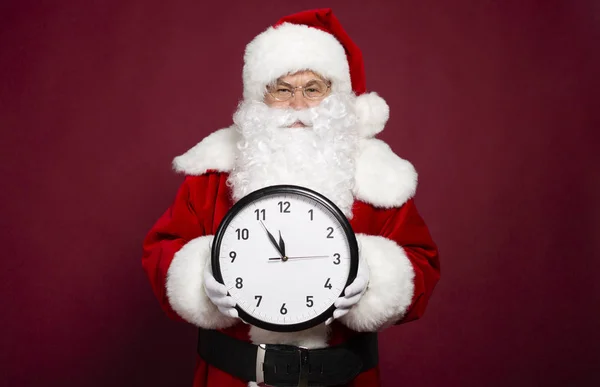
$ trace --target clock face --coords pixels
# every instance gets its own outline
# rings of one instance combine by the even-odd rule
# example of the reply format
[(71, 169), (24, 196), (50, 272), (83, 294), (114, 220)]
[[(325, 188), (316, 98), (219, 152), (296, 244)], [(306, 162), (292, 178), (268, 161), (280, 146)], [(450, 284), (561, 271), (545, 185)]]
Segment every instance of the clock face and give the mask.
[(309, 328), (326, 320), (333, 312), (333, 304), (356, 275), (358, 258), (356, 238), (347, 220), (340, 210), (328, 200), (314, 191), (294, 186), (272, 186), (255, 192), (240, 200), (229, 212), (219, 227), (213, 245), (212, 264), (215, 278), (226, 286), (230, 295), (236, 300), (240, 317), (247, 322), (262, 328), (274, 331), (295, 331)]

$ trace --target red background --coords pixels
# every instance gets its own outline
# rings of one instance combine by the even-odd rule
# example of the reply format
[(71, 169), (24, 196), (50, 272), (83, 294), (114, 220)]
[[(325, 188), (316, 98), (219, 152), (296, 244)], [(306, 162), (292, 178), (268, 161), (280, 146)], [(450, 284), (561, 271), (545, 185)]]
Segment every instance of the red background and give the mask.
[(597, 1), (369, 1), (224, 2), (123, 0), (89, 1), (4, 1), (0, 5), (1, 248), (0, 379), (5, 386), (190, 386), (194, 361), (195, 329), (169, 320), (160, 310), (140, 265), (141, 242), (149, 228), (171, 201), (182, 178), (171, 171), (170, 161), (212, 131), (228, 125), (241, 93), (242, 53), (247, 41), (283, 15), (309, 8), (330, 6), (364, 53), (368, 88), (379, 92), (391, 106), (391, 121), (381, 136), (397, 153), (413, 162), (421, 175), (416, 202), (442, 252), (442, 277), (424, 319), (381, 333), (381, 361), (384, 386), (589, 386), (600, 382), (599, 304), (600, 196), (597, 149), (592, 133), (599, 128), (598, 89), (600, 10)]

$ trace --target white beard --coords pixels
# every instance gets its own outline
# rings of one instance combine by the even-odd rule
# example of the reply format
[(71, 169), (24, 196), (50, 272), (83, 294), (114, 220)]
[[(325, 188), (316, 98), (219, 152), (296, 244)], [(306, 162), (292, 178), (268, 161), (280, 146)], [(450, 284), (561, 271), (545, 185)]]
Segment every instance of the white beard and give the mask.
[[(242, 102), (234, 115), (234, 121), (242, 139), (237, 144), (235, 163), (228, 180), (235, 201), (258, 189), (277, 184), (291, 184), (305, 187), (320, 193), (336, 204), (349, 219), (352, 215), (354, 176), (358, 137), (356, 126), (357, 119), (354, 112), (353, 95), (330, 95), (316, 107), (304, 110), (270, 108), (262, 102)], [(290, 128), (286, 127), (299, 120), (305, 124), (307, 128)]]

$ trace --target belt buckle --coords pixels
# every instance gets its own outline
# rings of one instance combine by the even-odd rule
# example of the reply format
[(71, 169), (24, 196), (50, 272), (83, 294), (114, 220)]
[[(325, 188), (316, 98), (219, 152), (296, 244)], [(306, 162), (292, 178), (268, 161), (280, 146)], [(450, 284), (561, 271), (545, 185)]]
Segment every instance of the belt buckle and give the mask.
[(264, 374), (263, 365), (266, 352), (266, 345), (264, 344), (259, 344), (257, 348), (256, 363), (256, 382), (258, 386), (266, 386), (264, 383)]
[(266, 386), (264, 379), (264, 361), (267, 350), (272, 350), (277, 351), (278, 348), (282, 348), (291, 349), (297, 352), (299, 356), (299, 372), (298, 387), (308, 387), (308, 376), (309, 354), (309, 348), (297, 346), (278, 344), (260, 344), (257, 346), (256, 365), (256, 383), (260, 386)]

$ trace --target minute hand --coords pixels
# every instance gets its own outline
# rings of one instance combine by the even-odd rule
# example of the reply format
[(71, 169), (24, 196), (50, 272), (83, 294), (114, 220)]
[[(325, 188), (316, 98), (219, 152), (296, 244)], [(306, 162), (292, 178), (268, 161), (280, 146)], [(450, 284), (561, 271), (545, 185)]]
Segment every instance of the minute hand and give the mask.
[(260, 222), (262, 226), (266, 232), (270, 241), (272, 244), (276, 249), (281, 256), (282, 257), (286, 256), (285, 255), (282, 251), (280, 247), (275, 239), (272, 234), (271, 234), (261, 220)]

